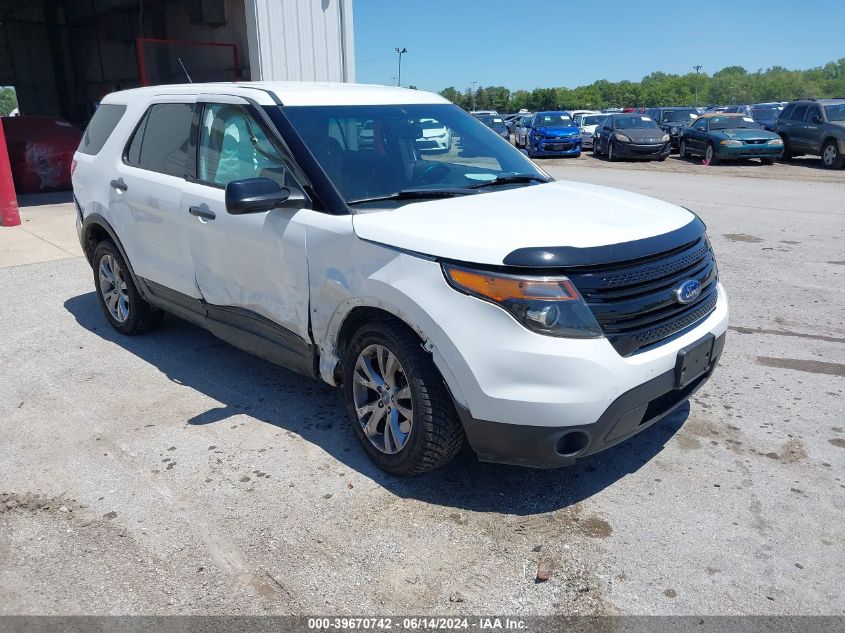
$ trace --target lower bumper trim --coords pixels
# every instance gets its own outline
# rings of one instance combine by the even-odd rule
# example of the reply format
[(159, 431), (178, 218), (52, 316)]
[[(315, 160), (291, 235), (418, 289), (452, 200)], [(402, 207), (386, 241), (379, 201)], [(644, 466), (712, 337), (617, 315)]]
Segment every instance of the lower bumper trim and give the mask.
[[(689, 399), (712, 375), (723, 350), (727, 334), (723, 334), (714, 341), (708, 371), (682, 388), (677, 388), (675, 369), (670, 370), (618, 397), (593, 424), (578, 426), (544, 427), (486, 421), (473, 418), (469, 410), (460, 406), (456, 406), (470, 444), (480, 460), (536, 468), (554, 468), (571, 465), (578, 459), (600, 452), (628, 439), (667, 416)], [(578, 451), (570, 454), (567, 447), (577, 445)]]

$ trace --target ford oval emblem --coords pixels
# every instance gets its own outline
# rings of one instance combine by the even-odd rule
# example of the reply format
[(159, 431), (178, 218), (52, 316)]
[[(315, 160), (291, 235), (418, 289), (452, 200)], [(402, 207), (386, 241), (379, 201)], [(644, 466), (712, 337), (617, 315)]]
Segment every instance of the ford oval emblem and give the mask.
[(683, 282), (674, 290), (677, 301), (682, 304), (687, 304), (692, 302), (700, 295), (702, 287), (699, 281), (690, 279)]

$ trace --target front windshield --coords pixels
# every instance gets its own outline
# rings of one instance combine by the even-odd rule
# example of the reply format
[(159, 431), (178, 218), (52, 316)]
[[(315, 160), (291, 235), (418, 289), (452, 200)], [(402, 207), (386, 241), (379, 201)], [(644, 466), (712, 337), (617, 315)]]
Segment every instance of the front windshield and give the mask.
[(773, 107), (765, 107), (753, 108), (751, 112), (752, 118), (756, 120), (769, 120), (778, 118), (783, 108), (781, 107), (771, 106)]
[(615, 117), (614, 126), (616, 130), (635, 129), (641, 129), (658, 128), (657, 124), (648, 116), (633, 116)]
[(665, 110), (662, 112), (661, 119), (662, 122), (668, 122), (687, 123), (697, 118), (697, 114), (694, 110), (691, 109), (687, 110)]
[(487, 116), (485, 117), (477, 117), (486, 125), (494, 129), (498, 130), (507, 129), (504, 120), (500, 117), (493, 117)]
[(558, 113), (551, 112), (547, 113), (540, 113), (536, 115), (535, 122), (535, 127), (540, 127), (561, 128), (574, 126), (574, 123), (571, 117), (566, 113)]
[(747, 129), (761, 129), (761, 126), (754, 121), (751, 117), (735, 116), (715, 116), (710, 119), (710, 130)]
[(824, 106), (828, 121), (845, 121), (845, 102), (840, 104), (832, 104)]
[(604, 114), (598, 115), (582, 115), (581, 120), (581, 125), (586, 127), (600, 124), (608, 116)]
[[(542, 180), (548, 179), (530, 160), (477, 119), (453, 104), (417, 104), (405, 105), (317, 106), (287, 106), (283, 111), (300, 137), (346, 201), (383, 196), (410, 189), (461, 189), (513, 174), (528, 174)], [(377, 203), (382, 206), (405, 202), (392, 201)], [(495, 190), (485, 188), (477, 191), (484, 192)]]

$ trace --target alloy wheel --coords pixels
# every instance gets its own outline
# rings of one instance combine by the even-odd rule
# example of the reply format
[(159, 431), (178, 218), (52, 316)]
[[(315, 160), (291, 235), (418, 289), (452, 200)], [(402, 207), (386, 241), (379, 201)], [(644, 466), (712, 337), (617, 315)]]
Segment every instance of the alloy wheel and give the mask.
[(708, 163), (712, 163), (714, 152), (712, 145), (708, 145), (705, 151), (705, 159)]
[(837, 149), (833, 143), (829, 143), (823, 150), (822, 159), (825, 166), (830, 167), (837, 161), (838, 157), (838, 153)]
[(385, 454), (395, 454), (401, 451), (407, 443), (413, 427), (414, 420), (410, 386), (405, 372), (396, 356), (383, 345), (371, 344), (361, 351), (356, 362), (353, 377), (353, 398), (358, 420), (365, 435), (376, 449)]
[(117, 260), (111, 254), (106, 254), (100, 260), (98, 271), (100, 291), (106, 306), (111, 316), (119, 323), (124, 323), (129, 315), (129, 295), (123, 270)]

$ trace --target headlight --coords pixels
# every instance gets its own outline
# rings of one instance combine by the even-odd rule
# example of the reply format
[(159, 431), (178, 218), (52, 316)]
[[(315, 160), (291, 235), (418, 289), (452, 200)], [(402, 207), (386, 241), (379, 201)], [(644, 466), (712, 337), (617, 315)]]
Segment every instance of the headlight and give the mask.
[(498, 305), (509, 313), (526, 328), (537, 333), (557, 337), (580, 338), (596, 338), (602, 336), (602, 332), (592, 313), (570, 280), (564, 276), (516, 276), (465, 268), (443, 263), (442, 268), (447, 282), (458, 291)]
[(783, 145), (783, 142), (781, 138), (777, 138), (769, 140), (767, 144), (772, 145)]
[(667, 142), (670, 140), (670, 136), (667, 134), (663, 134), (665, 135), (661, 138), (661, 142)]
[(738, 146), (743, 145), (743, 142), (738, 140), (732, 139), (728, 139), (726, 140), (721, 140), (720, 143), (721, 145)]
[(631, 142), (631, 139), (627, 136), (623, 134), (616, 132), (615, 134), (614, 132), (614, 137), (618, 140), (624, 142)]

